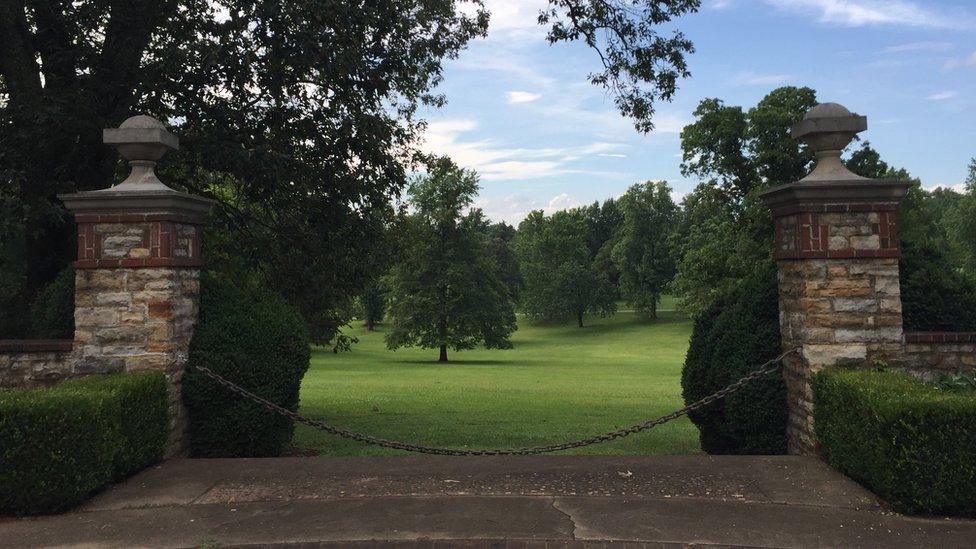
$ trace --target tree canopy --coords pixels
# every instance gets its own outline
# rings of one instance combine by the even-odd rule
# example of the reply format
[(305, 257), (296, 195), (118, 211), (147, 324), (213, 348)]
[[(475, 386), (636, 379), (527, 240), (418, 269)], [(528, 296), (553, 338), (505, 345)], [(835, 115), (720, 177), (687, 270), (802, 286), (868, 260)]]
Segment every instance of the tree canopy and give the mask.
[(533, 211), (520, 223), (515, 245), (523, 280), (521, 309), (528, 314), (546, 319), (575, 318), (579, 327), (583, 327), (585, 313), (607, 315), (615, 313), (615, 291), (607, 276), (595, 267), (588, 246), (586, 218), (580, 209), (558, 211), (547, 217), (540, 211)]
[(619, 241), (614, 246), (612, 255), (620, 274), (620, 290), (637, 312), (648, 314), (652, 317), (657, 317), (657, 306), (666, 287), (674, 276), (676, 255), (674, 233), (674, 227), (679, 216), (679, 212), (671, 197), (671, 188), (665, 182), (647, 182), (630, 187), (619, 201), (624, 218), (620, 231)]
[[(300, 308), (316, 341), (330, 340), (348, 319), (351, 302), (376, 273), (369, 251), (381, 244), (394, 213), (391, 206), (419, 159), (416, 144), (423, 125), (418, 108), (441, 105), (446, 99), (435, 92), (445, 59), (456, 57), (471, 39), (486, 34), (489, 16), (480, 0), (321, 0), (262, 3), (243, 0), (67, 1), (12, 0), (0, 3), (0, 283), (5, 311), (21, 309), (70, 262), (75, 248), (72, 228), (56, 194), (105, 188), (119, 169), (117, 154), (101, 143), (101, 130), (140, 112), (166, 121), (181, 138), (181, 150), (165, 160), (163, 179), (175, 188), (218, 199), (205, 246), (210, 266), (256, 273)], [(620, 111), (642, 131), (651, 130), (655, 101), (672, 99), (679, 79), (688, 75), (685, 58), (694, 48), (680, 32), (662, 33), (661, 27), (699, 7), (699, 0), (551, 0), (538, 18), (552, 44), (581, 41), (598, 54), (604, 70), (589, 78), (612, 94)]]
[(416, 180), (410, 187), (410, 204), (415, 211), (407, 216), (402, 227), (400, 254), (388, 277), (388, 313), (392, 321), (391, 331), (385, 337), (390, 350), (409, 345), (439, 349), (439, 361), (448, 362), (448, 349), (463, 350), (482, 344), (488, 348), (511, 348), (510, 335), (516, 328), (516, 319), (508, 288), (499, 278), (496, 265), (488, 253), (483, 233), (479, 229), (480, 212), (476, 210), (464, 214), (479, 191), (476, 173), (458, 168), (449, 159), (439, 158), (431, 164), (427, 175)]

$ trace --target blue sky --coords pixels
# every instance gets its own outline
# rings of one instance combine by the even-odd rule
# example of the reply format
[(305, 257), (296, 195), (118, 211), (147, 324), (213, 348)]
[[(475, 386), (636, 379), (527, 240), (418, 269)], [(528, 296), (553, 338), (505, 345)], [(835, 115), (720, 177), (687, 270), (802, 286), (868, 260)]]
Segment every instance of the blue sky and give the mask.
[(668, 181), (679, 198), (697, 183), (681, 177), (679, 132), (701, 99), (716, 96), (731, 104), (749, 107), (779, 85), (807, 85), (817, 90), (819, 101), (836, 101), (868, 117), (869, 130), (863, 134), (890, 164), (907, 169), (928, 187), (961, 185), (970, 158), (976, 155), (976, 4), (968, 0), (704, 0), (701, 12), (679, 19), (675, 25), (694, 41), (697, 51), (689, 60), (692, 77), (683, 81), (674, 102), (659, 104), (653, 134), (638, 135), (629, 120), (621, 117), (604, 91), (587, 83), (586, 74), (598, 68), (595, 53), (580, 45), (549, 46), (534, 19), (546, 0), (485, 0), (493, 16), (488, 38), (476, 41), (456, 60), (448, 63), (440, 90), (449, 100), (447, 107), (427, 112), (426, 150), (446, 155), (481, 174), (482, 193), (477, 204), (493, 219), (517, 223), (531, 209), (557, 210), (620, 195), (630, 184), (650, 179)]

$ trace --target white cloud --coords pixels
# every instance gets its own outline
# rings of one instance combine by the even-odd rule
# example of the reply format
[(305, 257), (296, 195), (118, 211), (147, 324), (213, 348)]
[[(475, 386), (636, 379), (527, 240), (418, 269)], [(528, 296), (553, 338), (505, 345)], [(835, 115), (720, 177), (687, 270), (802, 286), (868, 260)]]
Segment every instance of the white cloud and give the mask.
[(943, 70), (952, 70), (963, 66), (972, 67), (976, 67), (976, 52), (975, 52), (964, 58), (950, 58), (945, 61), (942, 66)]
[(921, 51), (940, 52), (948, 51), (953, 49), (953, 44), (948, 42), (930, 41), (919, 41), (917, 42), (905, 43), (887, 47), (882, 50), (885, 53), (895, 53)]
[(727, 9), (732, 4), (732, 0), (712, 0), (708, 5), (711, 9), (720, 10)]
[(580, 206), (582, 202), (566, 193), (562, 193), (550, 199), (548, 205), (544, 210), (547, 215), (557, 211), (566, 210)]
[(617, 158), (627, 158), (627, 154), (611, 153), (600, 153), (596, 155), (602, 157)]
[(756, 85), (771, 86), (784, 84), (790, 80), (793, 76), (786, 74), (773, 74), (765, 75), (757, 74), (752, 71), (746, 71), (736, 74), (732, 79), (732, 83), (736, 85)]
[[(448, 156), (461, 166), (476, 170), (484, 181), (503, 181), (537, 179), (572, 173), (599, 173), (591, 170), (583, 170), (570, 166), (571, 162), (589, 156), (616, 152), (625, 147), (621, 144), (603, 141), (597, 141), (578, 146), (525, 148), (508, 147), (489, 139), (467, 139), (464, 134), (477, 130), (477, 122), (470, 119), (448, 119), (429, 123), (421, 146), (426, 152)], [(615, 177), (619, 174), (601, 172), (604, 177)]]
[(546, 201), (545, 199), (525, 194), (512, 194), (494, 198), (480, 197), (475, 201), (474, 206), (483, 210), (487, 218), (496, 221), (504, 221), (516, 226), (533, 210), (542, 210), (547, 216), (557, 211), (569, 209), (581, 206), (582, 202), (575, 197), (563, 192)]
[(764, 0), (769, 4), (780, 9), (816, 16), (819, 22), (854, 27), (874, 25), (892, 25), (934, 28), (967, 28), (973, 24), (972, 16), (964, 13), (949, 14), (935, 11), (908, 0)]
[(941, 101), (950, 99), (955, 98), (958, 94), (958, 92), (950, 90), (938, 92), (928, 96), (927, 99), (933, 101)]
[(924, 190), (931, 192), (941, 188), (941, 189), (945, 189), (952, 190), (959, 193), (966, 193), (967, 191), (965, 183), (952, 184), (954, 185), (939, 184), (931, 186), (923, 186)]
[(542, 94), (523, 91), (510, 91), (506, 93), (506, 101), (511, 104), (526, 103), (535, 101), (542, 97)]

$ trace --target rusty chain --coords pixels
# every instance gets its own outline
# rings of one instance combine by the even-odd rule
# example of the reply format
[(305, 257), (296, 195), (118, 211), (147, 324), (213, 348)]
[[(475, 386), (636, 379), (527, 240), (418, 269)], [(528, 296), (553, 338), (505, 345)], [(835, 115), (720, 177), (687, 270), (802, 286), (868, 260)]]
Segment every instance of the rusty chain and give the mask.
[(547, 453), (607, 442), (652, 428), (702, 408), (739, 390), (753, 381), (778, 369), (783, 358), (798, 351), (795, 347), (768, 361), (730, 385), (682, 408), (657, 418), (617, 430), (594, 436), (569, 442), (533, 447), (505, 449), (465, 450), (433, 447), (390, 440), (356, 432), (306, 417), (257, 395), (217, 374), (208, 368), (198, 365), (193, 367), (233, 393), (237, 394), (271, 411), (305, 425), (334, 435), (378, 446), (418, 453), (441, 455), (460, 456), (526, 455)]

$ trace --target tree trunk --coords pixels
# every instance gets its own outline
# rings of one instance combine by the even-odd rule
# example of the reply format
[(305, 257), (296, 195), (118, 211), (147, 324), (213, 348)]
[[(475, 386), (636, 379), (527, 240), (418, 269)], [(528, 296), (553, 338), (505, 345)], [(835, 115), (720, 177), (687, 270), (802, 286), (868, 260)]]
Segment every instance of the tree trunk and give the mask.
[(441, 342), (438, 362), (448, 362), (447, 349), (447, 315), (441, 314), (438, 319), (438, 332)]
[(365, 328), (366, 326), (367, 331), (371, 332), (374, 331), (375, 326), (374, 322), (370, 319), (367, 319), (365, 323)]
[(652, 299), (650, 314), (651, 318), (657, 318), (657, 296)]
[(584, 312), (583, 310), (578, 310), (577, 313), (577, 318), (578, 326), (579, 328), (583, 328), (584, 326), (583, 322)]

